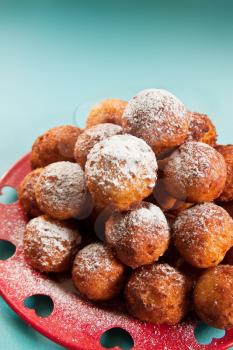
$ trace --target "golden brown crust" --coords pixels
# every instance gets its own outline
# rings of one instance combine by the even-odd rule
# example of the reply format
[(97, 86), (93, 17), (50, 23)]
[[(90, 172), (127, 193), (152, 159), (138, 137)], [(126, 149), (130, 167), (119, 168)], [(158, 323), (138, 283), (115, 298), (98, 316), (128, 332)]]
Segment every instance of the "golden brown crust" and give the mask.
[(62, 222), (52, 219), (44, 215), (33, 219), (27, 224), (24, 236), (24, 254), (27, 261), (33, 268), (42, 272), (61, 272), (66, 271), (70, 268), (81, 241), (81, 237), (77, 228), (72, 223), (66, 222)]
[(44, 167), (52, 163), (60, 161), (69, 161), (74, 162), (74, 155), (73, 157), (74, 148), (77, 138), (81, 131), (79, 128), (71, 125), (66, 125), (53, 128), (49, 130), (42, 135), (37, 138), (34, 143), (32, 147), (31, 156), (31, 165), (33, 169), (40, 167)]
[(221, 265), (210, 269), (203, 273), (196, 285), (194, 292), (194, 299), (195, 309), (199, 317), (207, 324), (213, 327), (223, 329), (227, 329), (233, 326), (233, 292), (232, 294), (233, 286), (233, 266), (227, 265)]
[(19, 202), (23, 207), (27, 214), (33, 217), (35, 217), (41, 215), (42, 213), (38, 206), (38, 204), (36, 200), (35, 191), (35, 185), (37, 181), (43, 170), (43, 168), (39, 168), (34, 170), (25, 176), (20, 185), (18, 193)]
[(195, 267), (200, 268), (206, 268), (218, 265), (223, 259), (226, 253), (231, 247), (233, 244), (233, 220), (224, 209), (212, 203), (203, 203), (195, 206), (180, 213), (175, 221), (173, 225), (173, 235), (174, 243), (183, 258), (189, 263)]
[(192, 286), (188, 278), (172, 267), (167, 264), (154, 264), (150, 265), (144, 266), (135, 270), (126, 286), (125, 291), (126, 306), (130, 314), (142, 321), (151, 322), (157, 324), (163, 324), (174, 325), (181, 321), (187, 311), (189, 300), (188, 294)]
[(77, 253), (74, 263), (72, 273), (73, 282), (80, 293), (84, 295), (91, 300), (101, 301), (110, 299), (119, 294), (123, 286), (123, 283), (125, 279), (125, 267), (120, 261), (115, 258), (111, 250), (103, 245), (102, 243), (92, 243), (81, 250)]
[(201, 142), (206, 143), (213, 147), (216, 145), (217, 135), (215, 126), (207, 115), (196, 112), (190, 112), (189, 115), (190, 120), (189, 129), (187, 140), (188, 141), (197, 141)]
[(226, 178), (226, 164), (222, 155), (210, 146), (204, 143), (191, 141), (184, 144), (172, 154), (164, 169), (164, 182), (167, 192), (172, 196), (184, 202), (194, 203), (211, 202), (219, 196), (225, 186)]
[(124, 111), (127, 104), (127, 102), (119, 99), (106, 99), (98, 104), (92, 107), (92, 108), (88, 116), (86, 124), (86, 127), (89, 128), (95, 125), (103, 123), (111, 123), (115, 124), (122, 125), (122, 115)]
[(233, 145), (218, 145), (214, 148), (220, 153), (221, 153), (225, 160), (227, 168), (227, 176), (225, 186), (220, 196), (217, 200), (219, 201), (223, 201), (225, 202), (233, 200)]
[(122, 130), (121, 126), (114, 124), (109, 123), (105, 123), (103, 124), (99, 124), (94, 126), (90, 128), (85, 129), (78, 137), (75, 145), (74, 152), (74, 157), (77, 163), (79, 163), (84, 169), (87, 158), (87, 156), (90, 151), (94, 146), (97, 143), (107, 138), (108, 137), (119, 134), (122, 134), (123, 130)]
[(162, 256), (168, 247), (170, 236), (169, 227), (165, 217), (160, 208), (150, 203), (142, 202), (140, 204), (136, 205), (126, 212), (118, 213), (114, 213), (108, 220), (105, 227), (105, 236), (107, 244), (116, 251), (117, 257), (125, 264), (133, 268), (136, 268), (142, 265), (149, 264), (158, 260), (160, 256)]

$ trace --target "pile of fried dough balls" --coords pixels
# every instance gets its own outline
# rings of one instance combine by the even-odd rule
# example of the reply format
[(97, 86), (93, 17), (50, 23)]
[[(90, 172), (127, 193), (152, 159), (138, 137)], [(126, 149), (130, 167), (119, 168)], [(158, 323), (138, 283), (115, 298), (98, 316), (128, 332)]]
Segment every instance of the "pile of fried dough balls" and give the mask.
[[(128, 102), (115, 99), (106, 100), (93, 107), (88, 116), (85, 130), (69, 125), (56, 127), (49, 130), (35, 140), (31, 153), (31, 166), (33, 170), (22, 181), (19, 191), (19, 201), (30, 218), (24, 234), (24, 253), (26, 261), (36, 270), (46, 273), (71, 271), (74, 284), (81, 295), (92, 301), (99, 302), (115, 298), (118, 294), (123, 295), (128, 313), (142, 321), (172, 325), (179, 323), (187, 313), (194, 310), (201, 320), (214, 327), (225, 329), (233, 326), (233, 267), (230, 263), (233, 243), (233, 220), (227, 210), (233, 198), (233, 145), (216, 145), (217, 136), (215, 127), (207, 115), (189, 111), (178, 98), (166, 90), (156, 89), (147, 89), (140, 92)], [(103, 220), (104, 236), (103, 242), (94, 234), (99, 218)]]

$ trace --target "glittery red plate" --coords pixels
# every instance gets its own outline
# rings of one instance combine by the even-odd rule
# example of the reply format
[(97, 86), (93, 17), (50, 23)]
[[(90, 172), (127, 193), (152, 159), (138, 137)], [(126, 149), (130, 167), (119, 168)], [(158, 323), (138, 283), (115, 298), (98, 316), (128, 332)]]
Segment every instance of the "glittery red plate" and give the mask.
[[(104, 349), (100, 344), (100, 336), (107, 330), (114, 327), (120, 327), (128, 331), (134, 339), (134, 350), (171, 350), (226, 349), (233, 344), (233, 329), (227, 332), (224, 338), (214, 339), (210, 345), (201, 345), (196, 342), (194, 335), (195, 322), (185, 322), (175, 327), (161, 326), (138, 322), (119, 311), (114, 311), (114, 306), (106, 308), (96, 306), (83, 300), (76, 294), (69, 277), (59, 276), (53, 279), (32, 270), (27, 264), (24, 259), (22, 245), (22, 239), (26, 221), (24, 213), (18, 202), (11, 204), (0, 204), (0, 238), (12, 242), (16, 247), (16, 254), (8, 260), (0, 261), (0, 293), (5, 300), (20, 317), (37, 330), (47, 337), (69, 349), (90, 350)], [(0, 181), (0, 190), (5, 186), (11, 186), (17, 190), (20, 182), (30, 170), (28, 155), (17, 162)], [(24, 300), (28, 297), (36, 294), (44, 294), (50, 296), (54, 303), (54, 310), (49, 317), (43, 318), (36, 315), (35, 311), (24, 306)]]

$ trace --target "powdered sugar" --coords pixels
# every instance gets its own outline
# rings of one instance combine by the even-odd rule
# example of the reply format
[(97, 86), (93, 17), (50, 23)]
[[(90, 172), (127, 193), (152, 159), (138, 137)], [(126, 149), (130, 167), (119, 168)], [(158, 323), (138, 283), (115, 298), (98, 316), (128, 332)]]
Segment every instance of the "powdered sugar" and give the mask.
[[(166, 144), (169, 138), (171, 143), (171, 147), (176, 145), (176, 141), (174, 145), (173, 144), (174, 140), (171, 139), (175, 136), (180, 135), (185, 139), (188, 131), (188, 116), (187, 111), (183, 103), (168, 91), (160, 89), (147, 89), (142, 91), (130, 100), (123, 114), (123, 124), (127, 132), (131, 133), (144, 139), (152, 146), (155, 144), (161, 143), (162, 146)], [(182, 143), (177, 139), (178, 144)]]
[(60, 241), (75, 241), (78, 245), (81, 241), (81, 237), (78, 233), (77, 229), (72, 229), (68, 227), (65, 223), (57, 221), (57, 220), (48, 219), (47, 220), (45, 216), (41, 216), (31, 220), (27, 225), (27, 228), (31, 230), (35, 230), (37, 232), (42, 236), (47, 239), (52, 239), (57, 242)]
[(121, 126), (115, 124), (107, 123), (103, 123), (84, 130), (84, 131), (78, 138), (75, 146), (74, 153), (75, 158), (80, 165), (83, 166), (85, 165), (87, 155), (96, 143), (109, 137), (117, 134), (121, 134), (123, 131)]
[(159, 228), (162, 228), (167, 229), (168, 227), (166, 219), (161, 209), (151, 203), (141, 203), (136, 209), (131, 212), (129, 217), (128, 219), (128, 223), (130, 226), (139, 225), (137, 226), (149, 225), (152, 223)]
[(91, 178), (98, 181), (98, 186), (103, 186), (107, 192), (109, 187), (117, 188), (119, 190), (129, 186), (129, 182), (134, 183), (141, 179), (141, 183), (144, 180), (148, 180), (150, 188), (153, 188), (157, 177), (156, 173), (157, 171), (157, 164), (155, 156), (150, 147), (142, 140), (130, 135), (115, 135), (104, 140), (95, 145), (90, 152), (87, 158), (87, 162), (85, 167), (87, 178)]
[(188, 301), (188, 293), (191, 287), (191, 285), (186, 277), (176, 269), (166, 264), (152, 264), (154, 265), (145, 266), (136, 270), (132, 275), (127, 285), (125, 294), (128, 306), (129, 309), (134, 316), (148, 320), (152, 320), (156, 323), (176, 323), (184, 317)]
[(79, 274), (84, 274), (92, 272), (111, 272), (113, 268), (113, 264), (115, 260), (115, 259), (110, 249), (109, 249), (101, 243), (92, 243), (81, 250), (77, 255), (74, 263), (74, 267), (77, 266)]
[[(80, 136), (85, 134), (85, 135), (91, 139), (96, 139), (101, 140), (108, 137), (118, 134), (122, 132), (122, 127), (118, 125), (110, 123), (102, 123), (104, 124), (99, 124), (90, 128), (85, 129), (85, 130)], [(84, 140), (84, 142), (84, 147), (86, 144)]]
[[(113, 301), (109, 302), (107, 308), (85, 301), (75, 291), (68, 275), (67, 276), (55, 275), (43, 275), (31, 269), (24, 260), (21, 247), (24, 227), (23, 212), (17, 203), (14, 205), (1, 205), (1, 238), (7, 239), (15, 243), (17, 247), (16, 254), (8, 260), (0, 262), (0, 277), (1, 293), (21, 316), (28, 320), (31, 325), (53, 339), (59, 341), (67, 348), (73, 347), (93, 349), (97, 350), (103, 347), (98, 343), (102, 333), (112, 327), (121, 327), (129, 331), (134, 340), (135, 348), (139, 349), (158, 350), (172, 350), (175, 346), (180, 349), (198, 350), (203, 349), (203, 345), (199, 345), (195, 340), (194, 335), (194, 329), (193, 325), (196, 321), (185, 320), (185, 322), (173, 327), (159, 326), (137, 321), (126, 315), (121, 300)], [(25, 308), (23, 302), (26, 297), (35, 294), (44, 294), (52, 297), (54, 304), (54, 311), (48, 318), (42, 318), (36, 315), (33, 310)], [(226, 338), (221, 340), (213, 340), (210, 346), (213, 349), (219, 346), (225, 346), (229, 345), (229, 341), (230, 333)], [(13, 174), (14, 181), (18, 182), (19, 171), (18, 173), (19, 163)]]
[[(198, 350), (202, 348), (195, 340), (193, 333), (194, 328), (192, 323), (186, 322), (176, 326), (170, 327), (165, 331), (164, 327), (140, 322), (126, 315), (120, 299), (116, 303), (110, 302), (108, 308), (85, 301), (78, 294), (69, 278), (59, 276), (53, 280), (50, 278), (30, 269), (23, 260), (16, 261), (11, 259), (0, 270), (0, 275), (1, 287), (4, 292), (7, 290), (8, 299), (30, 320), (46, 330), (46, 334), (54, 337), (61, 342), (84, 348), (87, 346), (92, 349), (98, 349), (99, 339), (103, 332), (113, 327), (121, 327), (129, 331), (133, 337), (135, 344), (137, 348), (150, 350), (154, 349), (163, 350), (166, 343), (167, 349), (172, 350), (174, 342), (181, 346), (185, 344), (185, 349)], [(51, 316), (47, 318), (36, 317), (33, 312), (27, 309), (23, 305), (24, 298), (37, 294), (50, 295), (54, 303), (54, 310)]]
[(164, 215), (160, 208), (148, 202), (142, 202), (135, 205), (127, 211), (121, 212), (115, 212), (106, 223), (105, 232), (106, 241), (109, 246), (114, 249), (118, 258), (125, 264), (133, 268), (134, 269), (140, 266), (150, 264), (158, 260), (160, 256), (162, 256), (168, 247), (170, 239), (170, 233), (168, 224)]
[(146, 125), (148, 128), (149, 122), (158, 121), (162, 126), (166, 118), (167, 113), (175, 115), (181, 119), (186, 117), (186, 109), (181, 101), (167, 90), (159, 89), (147, 89), (140, 92), (132, 99), (130, 101), (126, 107), (123, 117), (130, 120), (136, 117), (139, 111), (147, 116), (146, 120), (148, 124)]
[(36, 197), (39, 205), (42, 210), (56, 218), (56, 214), (62, 215), (67, 212), (71, 217), (79, 214), (81, 210), (81, 207), (84, 203), (86, 199), (86, 190), (84, 173), (79, 164), (76, 164), (69, 162), (62, 161), (48, 165), (39, 178), (36, 187)]
[(135, 240), (134, 239), (134, 230), (139, 229), (142, 233), (141, 238), (141, 242), (138, 242), (140, 245), (148, 235), (152, 237), (151, 238), (153, 243), (153, 236), (161, 236), (161, 239), (168, 239), (169, 235), (169, 229), (167, 221), (163, 213), (160, 208), (151, 203), (143, 202), (135, 206), (127, 212), (119, 213), (115, 213), (110, 220), (111, 224), (108, 226), (111, 233), (110, 232), (111, 241), (115, 243), (130, 233), (131, 241)]
[(202, 203), (204, 204), (199, 204), (181, 212), (175, 221), (173, 225), (174, 232), (178, 231), (191, 230), (192, 234), (195, 235), (194, 227), (204, 233), (209, 231), (209, 226), (211, 222), (215, 222), (215, 226), (219, 225), (224, 230), (225, 221), (229, 222), (233, 222), (231, 218), (227, 212), (221, 207), (213, 203)]
[(22, 208), (17, 201), (16, 203), (9, 205), (4, 205), (0, 204), (0, 211), (1, 215), (0, 226), (1, 239), (5, 239), (9, 240), (16, 245), (18, 250), (21, 250), (22, 246), (22, 239), (25, 228), (26, 216), (24, 216), (24, 212)]
[(195, 112), (189, 112), (189, 121), (190, 119), (189, 130), (187, 140), (188, 141), (198, 141), (205, 142), (210, 145), (214, 147), (216, 143), (217, 136), (215, 127), (207, 115)]
[(212, 203), (205, 203), (203, 204), (197, 205), (189, 209), (182, 212), (175, 221), (173, 227), (173, 232), (174, 242), (181, 255), (190, 263), (194, 266), (204, 268), (215, 266), (222, 261), (226, 253), (231, 247), (233, 243), (233, 221), (229, 214), (222, 208)]
[(184, 198), (188, 192), (188, 188), (192, 188), (194, 190), (197, 186), (200, 190), (200, 186), (207, 187), (208, 192), (209, 182), (214, 182), (218, 183), (221, 173), (224, 176), (225, 165), (222, 157), (210, 146), (204, 143), (190, 141), (192, 142), (187, 142), (172, 154), (164, 169), (165, 179), (168, 185), (172, 184), (171, 186), (175, 184), (180, 194), (179, 197)]
[(170, 282), (176, 283), (184, 283), (186, 279), (183, 275), (174, 268), (167, 264), (153, 264), (149, 266), (145, 266), (141, 268), (134, 273), (133, 278), (130, 283), (132, 288), (142, 289), (143, 285), (146, 289), (147, 285), (147, 280), (149, 283), (153, 277), (158, 276), (161, 281), (166, 280), (170, 280)]
[(24, 244), (24, 248), (26, 256), (30, 256), (30, 252), (36, 251), (35, 256), (30, 258), (35, 258), (37, 262), (42, 266), (46, 266), (52, 262), (56, 264), (56, 260), (58, 260), (65, 256), (72, 254), (77, 250), (77, 246), (81, 243), (81, 237), (77, 229), (71, 229), (68, 225), (64, 223), (60, 223), (59, 221), (50, 219), (44, 216), (40, 216), (40, 217), (32, 219), (27, 225), (25, 233)]

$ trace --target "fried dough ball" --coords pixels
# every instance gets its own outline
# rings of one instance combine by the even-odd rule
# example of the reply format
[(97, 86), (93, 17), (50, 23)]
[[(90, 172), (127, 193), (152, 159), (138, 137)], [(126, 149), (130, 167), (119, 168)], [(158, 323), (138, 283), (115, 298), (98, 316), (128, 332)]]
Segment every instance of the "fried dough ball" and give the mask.
[(192, 285), (187, 277), (174, 268), (166, 264), (153, 264), (140, 267), (134, 271), (126, 287), (125, 292), (126, 305), (130, 314), (142, 321), (151, 322), (157, 324), (163, 324), (174, 325), (181, 321), (187, 310), (189, 302), (189, 298), (188, 294), (191, 289)]
[(87, 158), (87, 156), (90, 151), (94, 146), (97, 143), (111, 136), (119, 134), (122, 134), (122, 127), (118, 125), (109, 123), (103, 123), (105, 124), (100, 124), (84, 130), (78, 137), (75, 145), (74, 152), (74, 157), (77, 163), (78, 163), (84, 168)]
[(170, 195), (182, 201), (193, 203), (210, 202), (217, 198), (223, 190), (226, 180), (226, 165), (223, 156), (210, 146), (204, 143), (198, 142), (191, 142), (191, 141), (184, 144), (172, 154), (164, 169), (164, 183), (166, 189)]
[(145, 140), (152, 148), (157, 155), (160, 153), (170, 149), (183, 143), (187, 137), (189, 124), (188, 111), (181, 101), (180, 101), (168, 91), (159, 89), (148, 89), (140, 92), (130, 100), (123, 114), (123, 126), (126, 132), (141, 138)]
[(111, 250), (101, 243), (92, 243), (79, 251), (75, 258), (72, 273), (73, 282), (81, 294), (85, 295), (89, 300), (101, 301), (110, 299), (119, 294), (123, 286), (123, 283), (125, 279), (125, 267), (120, 261), (115, 258)]
[(224, 157), (226, 163), (227, 169), (227, 174), (225, 186), (220, 196), (217, 200), (220, 201), (229, 201), (233, 200), (233, 145), (217, 145), (215, 149)]
[(231, 247), (233, 244), (233, 220), (227, 212), (223, 208), (211, 203), (205, 203), (203, 204), (199, 204), (189, 209), (182, 211), (178, 216), (173, 225), (173, 235), (174, 243), (183, 258), (192, 265), (199, 268), (206, 268), (218, 265), (223, 259), (226, 253)]
[(157, 261), (164, 253), (168, 247), (170, 235), (168, 224), (164, 215), (160, 208), (150, 203), (142, 202), (133, 207), (128, 211), (119, 213), (117, 212), (112, 215), (108, 220), (106, 224), (106, 230), (105, 235), (107, 244), (116, 251), (117, 257), (125, 264), (133, 268), (134, 268)]
[(66, 222), (61, 222), (57, 220), (54, 220), (44, 215), (33, 219), (27, 224), (24, 236), (24, 254), (27, 261), (33, 268), (42, 272), (60, 272), (67, 271), (70, 267), (73, 261), (75, 255), (81, 242), (81, 237), (78, 230), (70, 224)]
[(114, 135), (98, 143), (93, 147), (88, 155), (85, 168), (86, 180), (89, 190), (93, 197), (97, 207), (104, 208), (107, 206), (113, 206), (121, 210), (128, 209), (131, 205), (144, 199), (153, 191), (157, 177), (157, 164), (155, 156), (151, 148), (142, 140), (130, 135)]
[(36, 199), (40, 209), (53, 218), (63, 220), (83, 215), (83, 210), (86, 204), (88, 196), (85, 183), (84, 173), (79, 164), (64, 161), (60, 162), (54, 163), (45, 167), (37, 182), (35, 187)]
[(207, 115), (195, 112), (190, 112), (189, 115), (190, 120), (189, 129), (187, 140), (188, 141), (195, 141), (202, 142), (208, 144), (213, 147), (216, 145), (217, 136), (215, 127), (210, 119)]
[(19, 189), (18, 193), (19, 201), (22, 206), (28, 215), (34, 217), (41, 215), (42, 213), (38, 206), (36, 199), (35, 192), (35, 185), (37, 181), (43, 170), (43, 168), (39, 168), (32, 171), (28, 174), (25, 177), (21, 183)]
[(233, 292), (232, 294), (233, 286), (233, 266), (227, 265), (220, 265), (204, 272), (198, 281), (195, 288), (194, 293), (194, 299), (195, 309), (199, 317), (207, 324), (213, 327), (223, 329), (227, 329), (233, 326)]
[(87, 119), (86, 125), (87, 129), (95, 125), (103, 123), (111, 123), (115, 124), (122, 125), (122, 115), (124, 111), (127, 104), (127, 102), (119, 99), (107, 99), (102, 101), (98, 104), (94, 106), (93, 107), (90, 112)]
[(42, 135), (37, 138), (34, 143), (32, 147), (31, 156), (31, 167), (34, 169), (40, 167), (44, 167), (49, 164), (60, 161), (69, 161), (74, 162), (74, 157), (73, 155), (74, 151), (74, 147), (78, 137), (81, 132), (80, 128), (70, 125), (56, 127), (49, 130)]

